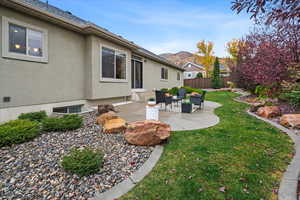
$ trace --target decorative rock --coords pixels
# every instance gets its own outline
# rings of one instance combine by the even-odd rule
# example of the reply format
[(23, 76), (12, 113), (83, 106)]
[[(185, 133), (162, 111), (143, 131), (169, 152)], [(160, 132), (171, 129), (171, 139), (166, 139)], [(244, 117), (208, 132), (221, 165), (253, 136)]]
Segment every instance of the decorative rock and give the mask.
[(280, 124), (287, 127), (298, 128), (299, 130), (300, 126), (300, 114), (287, 114), (283, 115), (280, 119)]
[(143, 121), (139, 121), (129, 124), (127, 128), (124, 136), (127, 142), (131, 144), (138, 145), (155, 145), (160, 143), (164, 140), (168, 138), (170, 135), (171, 130), (170, 125), (163, 123), (159, 121), (151, 120), (147, 120)]
[(281, 112), (279, 107), (277, 106), (263, 106), (265, 107), (260, 107), (257, 112), (257, 113), (259, 116), (267, 118), (271, 118), (276, 117), (281, 115)]
[(250, 108), (250, 112), (256, 112), (259, 108), (264, 106), (264, 104), (262, 103), (253, 103)]
[(117, 118), (111, 119), (106, 121), (104, 125), (103, 126), (103, 132), (106, 133), (122, 133), (124, 132), (126, 128), (126, 124), (125, 120), (119, 117)]
[(105, 123), (107, 121), (111, 119), (115, 119), (118, 118), (118, 117), (115, 112), (111, 111), (109, 111), (109, 112), (101, 114), (101, 115), (96, 118), (96, 124), (102, 125), (102, 127)]
[(114, 106), (110, 104), (101, 104), (103, 105), (98, 105), (98, 115), (100, 115), (104, 113), (106, 113), (110, 111), (116, 112)]

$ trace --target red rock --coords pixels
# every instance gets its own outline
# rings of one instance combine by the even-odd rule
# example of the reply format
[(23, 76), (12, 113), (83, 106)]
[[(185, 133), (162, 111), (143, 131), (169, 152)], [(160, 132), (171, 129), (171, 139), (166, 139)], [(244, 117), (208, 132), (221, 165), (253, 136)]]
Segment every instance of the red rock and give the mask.
[(298, 128), (299, 130), (300, 126), (300, 114), (287, 114), (283, 115), (280, 119), (280, 124), (287, 127)]
[(115, 112), (111, 111), (109, 111), (109, 112), (101, 114), (101, 115), (96, 118), (96, 124), (102, 125), (102, 127), (105, 123), (107, 121), (111, 119), (115, 119), (118, 118), (118, 117)]
[(159, 144), (160, 143), (164, 140), (170, 137), (171, 129), (169, 124), (163, 123), (159, 121), (151, 120), (147, 120), (143, 121), (139, 121), (131, 123), (128, 125), (126, 130), (124, 136), (128, 143), (136, 145), (146, 146)]
[(276, 117), (281, 115), (281, 112), (279, 107), (277, 106), (263, 106), (265, 107), (260, 107), (257, 112), (258, 115), (265, 118), (271, 118)]

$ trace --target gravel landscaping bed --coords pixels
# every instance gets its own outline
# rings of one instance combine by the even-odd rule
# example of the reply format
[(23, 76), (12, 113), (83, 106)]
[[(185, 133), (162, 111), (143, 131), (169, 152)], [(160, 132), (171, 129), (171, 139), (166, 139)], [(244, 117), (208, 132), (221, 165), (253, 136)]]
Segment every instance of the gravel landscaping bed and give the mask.
[[(96, 190), (103, 192), (111, 188), (118, 183), (124, 180), (140, 167), (149, 157), (154, 147), (144, 147), (131, 145), (126, 142), (121, 134), (102, 134), (99, 126), (95, 124), (95, 112), (84, 114), (84, 127), (74, 131), (45, 133), (32, 141), (10, 147), (4, 147), (0, 149), (0, 199), (86, 199), (92, 197)], [(96, 174), (80, 178), (76, 175), (67, 173), (60, 167), (60, 160), (64, 154), (68, 153), (71, 148), (76, 147), (84, 147), (86, 146), (101, 149), (105, 152), (104, 163), (103, 169)]]

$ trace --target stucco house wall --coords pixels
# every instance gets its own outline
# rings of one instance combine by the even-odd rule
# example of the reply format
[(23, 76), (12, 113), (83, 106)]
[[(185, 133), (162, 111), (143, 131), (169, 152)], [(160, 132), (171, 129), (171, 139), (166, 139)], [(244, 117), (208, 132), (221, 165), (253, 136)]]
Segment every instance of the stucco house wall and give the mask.
[[(47, 61), (41, 62), (32, 61), (9, 58), (3, 55), (2, 48), (0, 48), (0, 122), (7, 121), (15, 118), (21, 113), (31, 112), (45, 110), (48, 114), (52, 113), (53, 108), (74, 105), (84, 105), (84, 111), (90, 106), (102, 102), (120, 102), (126, 100), (132, 94), (131, 81), (131, 58), (133, 53), (139, 56), (143, 57), (143, 88), (145, 92), (150, 92), (154, 89), (167, 88), (183, 85), (183, 71), (161, 63), (148, 57), (148, 55), (139, 54), (134, 47), (127, 46), (121, 42), (112, 41), (101, 36), (88, 33), (83, 33), (74, 29), (70, 30), (60, 25), (56, 25), (52, 22), (28, 15), (6, 7), (2, 6), (0, 1), (0, 42), (3, 46), (2, 32), (2, 18), (12, 19), (24, 24), (41, 28), (47, 30), (47, 43), (48, 57)], [(119, 80), (105, 81), (101, 79), (101, 49), (103, 46), (123, 51), (126, 55), (127, 71), (126, 76), (126, 80), (118, 81)], [(161, 80), (161, 67), (168, 68), (168, 80)], [(10, 102), (4, 102), (3, 97), (10, 97)], [(180, 72), (180, 80), (177, 80), (177, 72)]]
[[(144, 71), (143, 75), (144, 83), (144, 87), (147, 91), (151, 91), (154, 89), (168, 88), (175, 87), (183, 86), (183, 73), (180, 71), (162, 64), (156, 62), (146, 58), (146, 62), (144, 62)], [(161, 77), (161, 68), (163, 67), (168, 69), (168, 79), (166, 80), (162, 80)], [(181, 73), (180, 74), (180, 80), (177, 80), (177, 72)]]
[[(5, 58), (2, 57), (2, 48), (0, 48), (0, 108), (16, 107), (17, 106), (44, 104), (68, 101), (82, 100), (85, 99), (84, 87), (85, 85), (84, 79), (85, 69), (85, 36), (79, 34), (39, 20), (3, 7), (0, 7), (0, 25), (1, 29), (0, 34), (0, 43), (3, 44), (2, 37), (2, 15), (19, 21), (21, 22), (37, 26), (48, 30), (48, 54), (49, 58), (47, 63), (32, 62), (21, 60)], [(11, 101), (4, 103), (2, 100), (4, 96), (11, 97)]]

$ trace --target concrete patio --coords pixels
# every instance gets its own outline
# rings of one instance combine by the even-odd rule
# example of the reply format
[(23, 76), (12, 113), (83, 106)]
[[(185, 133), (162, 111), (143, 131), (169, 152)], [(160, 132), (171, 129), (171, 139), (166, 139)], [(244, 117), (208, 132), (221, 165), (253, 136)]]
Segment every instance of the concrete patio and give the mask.
[[(159, 120), (166, 123), (170, 124), (172, 131), (190, 130), (199, 129), (210, 127), (215, 125), (219, 123), (219, 119), (214, 113), (214, 109), (222, 105), (217, 103), (209, 101), (205, 101), (204, 106), (201, 110), (198, 110), (192, 113), (183, 113), (179, 112), (179, 108), (172, 109), (178, 112), (164, 111), (164, 106), (161, 110), (159, 114)], [(119, 111), (118, 115), (125, 119), (128, 122), (132, 122), (141, 120), (145, 120), (145, 111), (146, 103), (141, 103), (135, 102), (128, 104), (117, 106), (117, 110)]]

